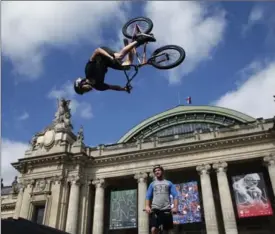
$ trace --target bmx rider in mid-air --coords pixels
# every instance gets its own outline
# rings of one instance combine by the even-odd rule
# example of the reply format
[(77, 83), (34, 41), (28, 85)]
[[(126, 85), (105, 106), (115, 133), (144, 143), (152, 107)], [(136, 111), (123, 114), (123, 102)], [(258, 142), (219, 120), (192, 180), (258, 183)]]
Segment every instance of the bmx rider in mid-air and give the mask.
[[(127, 45), (120, 52), (116, 52), (111, 49), (107, 47), (101, 47), (96, 49), (93, 54), (90, 58), (86, 65), (85, 70), (85, 74), (86, 78), (77, 78), (74, 83), (74, 89), (76, 93), (82, 95), (94, 89), (100, 91), (110, 90), (121, 91), (125, 91), (130, 93), (131, 86), (121, 87), (122, 86), (108, 84), (104, 82), (105, 78), (105, 74), (107, 73), (109, 67), (118, 70), (129, 70), (132, 63), (133, 57), (132, 50), (137, 47), (145, 43), (150, 42), (155, 42), (156, 40), (152, 34), (139, 33), (135, 35), (132, 42)], [(123, 60), (126, 55), (128, 55), (126, 60), (124, 62)]]

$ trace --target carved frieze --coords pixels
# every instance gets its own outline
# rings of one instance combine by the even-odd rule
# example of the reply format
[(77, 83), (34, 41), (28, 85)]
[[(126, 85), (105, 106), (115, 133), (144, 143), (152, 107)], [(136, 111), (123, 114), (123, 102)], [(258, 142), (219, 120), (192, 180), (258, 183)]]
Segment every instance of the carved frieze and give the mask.
[(44, 146), (46, 149), (50, 149), (53, 145), (55, 140), (55, 131), (53, 130), (49, 130), (45, 133), (44, 138)]

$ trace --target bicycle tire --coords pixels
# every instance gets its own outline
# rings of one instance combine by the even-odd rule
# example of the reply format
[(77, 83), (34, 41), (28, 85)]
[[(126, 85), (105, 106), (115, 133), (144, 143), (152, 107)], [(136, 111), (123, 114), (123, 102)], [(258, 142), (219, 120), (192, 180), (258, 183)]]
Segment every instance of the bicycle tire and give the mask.
[(153, 24), (152, 20), (146, 17), (137, 17), (135, 18), (134, 18), (130, 20), (126, 23), (124, 25), (122, 29), (122, 32), (125, 37), (129, 39), (131, 39), (133, 35), (132, 36), (132, 31), (131, 33), (127, 30), (130, 26), (131, 25), (135, 23), (140, 22), (142, 21), (147, 23), (147, 25), (148, 25), (146, 30), (145, 30), (141, 32), (147, 34), (151, 32), (153, 28)]
[(180, 65), (185, 59), (186, 55), (185, 51), (182, 47), (175, 45), (167, 45), (162, 47), (161, 47), (157, 49), (153, 52), (152, 57), (153, 57), (160, 53), (165, 51), (166, 50), (173, 50), (178, 51), (180, 55), (178, 59), (173, 63), (165, 66), (161, 65), (159, 64), (161, 63), (157, 63), (156, 60), (152, 59), (150, 62), (150, 64), (154, 67), (158, 69), (164, 70), (171, 69)]

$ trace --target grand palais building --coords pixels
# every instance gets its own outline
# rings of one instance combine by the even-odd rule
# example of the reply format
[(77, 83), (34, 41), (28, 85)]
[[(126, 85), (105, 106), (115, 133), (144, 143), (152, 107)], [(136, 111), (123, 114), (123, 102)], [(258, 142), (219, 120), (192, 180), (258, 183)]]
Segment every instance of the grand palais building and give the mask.
[(84, 135), (85, 129), (73, 130), (68, 100), (60, 99), (53, 122), (32, 137), (29, 148), (19, 160), (11, 164), (19, 173), (12, 184), (7, 186), (4, 180), (1, 186), (1, 219), (20, 217), (74, 234), (149, 234), (148, 215), (144, 212), (145, 196), (148, 186), (153, 180), (152, 169), (154, 165), (161, 164), (165, 170), (165, 177), (176, 185), (179, 196), (179, 210), (182, 214), (174, 216), (174, 233), (189, 234), (275, 234), (275, 119), (254, 118), (245, 114), (229, 109), (213, 106), (178, 106), (151, 117), (138, 124), (125, 134), (116, 144), (92, 147), (84, 144)]

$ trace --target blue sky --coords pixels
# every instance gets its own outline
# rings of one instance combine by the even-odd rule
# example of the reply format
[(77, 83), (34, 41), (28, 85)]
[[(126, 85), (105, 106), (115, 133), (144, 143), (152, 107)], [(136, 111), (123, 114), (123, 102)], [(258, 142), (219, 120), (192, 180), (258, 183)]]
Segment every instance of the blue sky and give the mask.
[[(256, 117), (272, 118), (275, 112), (272, 96), (275, 92), (275, 57), (275, 18), (273, 14), (275, 7), (275, 2), (214, 2), (210, 3), (194, 2), (104, 2), (27, 2), (20, 1), (16, 2), (2, 2), (1, 34), (2, 44), (2, 171), (5, 181), (10, 181), (15, 172), (8, 166), (10, 162), (22, 157), (27, 143), (36, 132), (41, 130), (53, 120), (56, 109), (56, 98), (62, 96), (72, 100), (73, 124), (76, 132), (83, 124), (86, 144), (91, 145), (114, 143), (136, 124), (149, 117), (178, 105), (178, 94), (183, 105), (187, 96), (192, 96), (192, 105), (216, 105), (231, 108)], [(151, 51), (162, 45), (175, 44), (182, 46), (186, 51), (186, 59), (181, 66), (170, 71), (159, 71), (150, 67), (142, 69), (135, 79), (133, 92), (129, 94), (122, 92), (96, 92), (81, 96), (75, 95), (72, 90), (72, 81), (79, 76), (83, 76), (85, 63), (96, 47), (106, 46), (119, 50), (122, 45), (121, 27), (129, 19), (140, 15), (150, 17), (154, 23), (153, 31), (158, 41), (150, 46)], [(124, 73), (110, 69), (106, 77), (107, 83), (125, 85)]]

